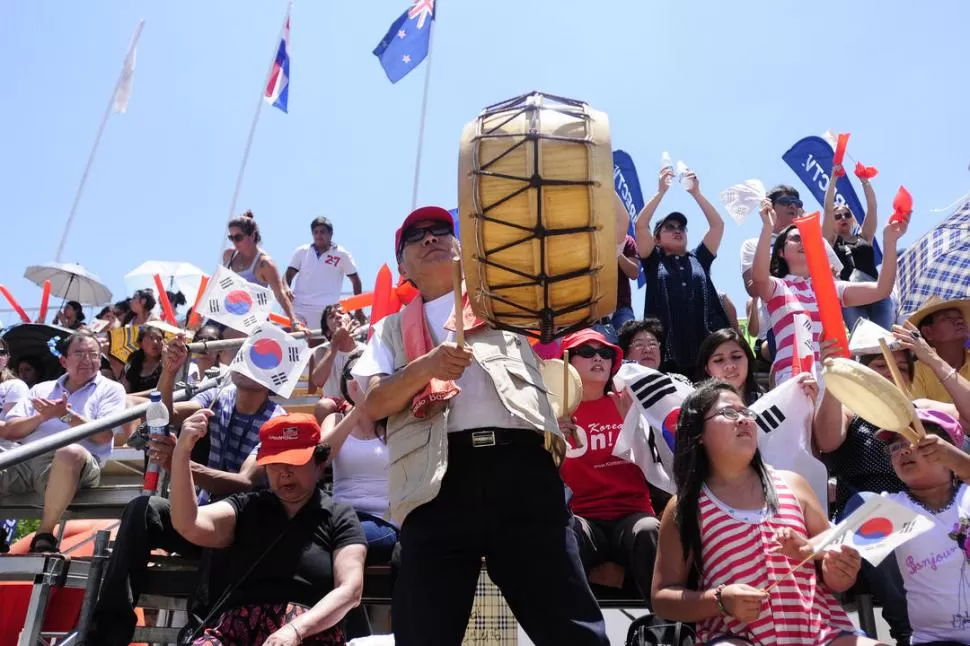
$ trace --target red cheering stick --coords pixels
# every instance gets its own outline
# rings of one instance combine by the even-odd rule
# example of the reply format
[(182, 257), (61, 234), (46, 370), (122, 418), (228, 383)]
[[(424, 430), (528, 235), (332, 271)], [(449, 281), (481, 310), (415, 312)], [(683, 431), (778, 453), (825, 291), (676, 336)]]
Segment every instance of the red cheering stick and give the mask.
[(4, 285), (0, 285), (0, 291), (17, 314), (21, 319), (23, 323), (30, 323), (30, 319), (26, 313), (10, 292)]
[(872, 166), (865, 166), (861, 163), (857, 161), (855, 168), (855, 175), (861, 180), (868, 180), (874, 178), (878, 174), (878, 170)]
[[(845, 155), (847, 144), (851, 133), (840, 133), (837, 140), (837, 144), (834, 155), (833, 166), (837, 165), (842, 166)], [(835, 179), (845, 174), (844, 170), (832, 174)]]
[(209, 280), (208, 276), (203, 275), (201, 278), (200, 285), (192, 309), (192, 313), (189, 319), (187, 327), (194, 330), (202, 323), (202, 318), (198, 311), (199, 305), (205, 293)]
[(161, 278), (159, 274), (154, 274), (154, 281), (159, 293), (159, 302), (161, 305), (163, 313), (163, 319), (171, 325), (178, 327), (178, 322), (166, 291), (165, 290)]
[(890, 223), (904, 222), (908, 221), (913, 211), (913, 198), (906, 188), (901, 185), (893, 202), (893, 214), (890, 218)]
[(50, 280), (45, 280), (44, 282), (38, 318), (37, 322), (42, 324), (45, 323), (48, 310), (49, 299), (52, 285)]
[(823, 242), (818, 211), (793, 221), (800, 233), (819, 313), (825, 339), (835, 339), (839, 345), (839, 356), (849, 358), (848, 341), (841, 307), (836, 290), (832, 271)]

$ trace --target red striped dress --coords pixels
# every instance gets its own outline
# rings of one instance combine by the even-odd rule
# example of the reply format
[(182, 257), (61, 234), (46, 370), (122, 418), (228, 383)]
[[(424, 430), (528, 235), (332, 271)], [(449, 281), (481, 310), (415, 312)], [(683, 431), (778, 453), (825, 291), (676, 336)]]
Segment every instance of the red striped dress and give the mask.
[[(767, 516), (758, 512), (736, 511), (717, 499), (705, 485), (699, 497), (700, 528), (702, 543), (703, 574), (701, 589), (710, 589), (718, 586), (743, 583), (763, 590), (785, 575), (795, 563), (783, 555), (768, 553), (775, 531), (785, 527), (791, 528), (799, 535), (807, 537), (803, 511), (796, 497), (781, 477), (769, 468), (779, 502), (778, 512)], [(845, 632), (855, 632), (856, 628), (830, 591), (817, 579), (814, 564), (809, 562), (784, 578), (769, 594), (756, 621), (747, 624), (734, 618), (720, 615), (699, 622), (697, 629), (699, 640), (706, 642), (720, 635), (731, 634), (765, 646), (777, 644), (792, 644), (796, 645), (825, 644)]]

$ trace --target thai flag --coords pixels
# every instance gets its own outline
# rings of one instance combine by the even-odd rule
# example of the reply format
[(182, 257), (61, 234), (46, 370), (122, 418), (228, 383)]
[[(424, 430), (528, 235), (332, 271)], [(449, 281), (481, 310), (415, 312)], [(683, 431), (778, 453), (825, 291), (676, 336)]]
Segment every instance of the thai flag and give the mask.
[(290, 32), (290, 16), (288, 11), (285, 21), (281, 39), (274, 63), (268, 79), (264, 95), (265, 100), (273, 106), (278, 108), (285, 113), (289, 112), (287, 106), (289, 78), (289, 67), (290, 61), (288, 53), (288, 44)]

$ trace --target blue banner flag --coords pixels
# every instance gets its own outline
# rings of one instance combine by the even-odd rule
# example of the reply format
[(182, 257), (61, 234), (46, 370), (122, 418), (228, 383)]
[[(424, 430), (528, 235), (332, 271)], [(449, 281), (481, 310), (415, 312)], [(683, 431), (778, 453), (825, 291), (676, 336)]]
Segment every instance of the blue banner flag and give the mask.
[[(635, 166), (633, 161), (629, 154), (621, 150), (615, 150), (613, 154), (614, 169), (613, 174), (615, 189), (630, 216), (630, 223), (627, 234), (635, 238), (635, 231), (634, 220), (644, 206), (644, 202)], [(639, 287), (643, 287), (645, 283), (645, 274), (641, 263), (640, 271), (637, 282)]]
[(395, 83), (405, 76), (425, 59), (429, 51), (431, 27), (434, 17), (434, 0), (415, 0), (410, 8), (403, 13), (391, 26), (385, 36), (373, 51), (391, 82)]
[[(824, 196), (829, 184), (834, 158), (834, 151), (831, 145), (821, 137), (809, 136), (798, 141), (781, 157), (802, 181), (821, 206), (824, 206)], [(865, 212), (847, 176), (843, 175), (837, 180), (835, 200), (836, 205), (847, 205), (860, 227), (865, 216)], [(878, 247), (878, 243), (874, 240), (874, 248), (877, 264), (881, 262), (882, 255)]]
[(459, 218), (459, 211), (457, 207), (448, 211), (450, 213), (453, 219), (453, 223), (454, 231), (456, 239), (460, 241)]

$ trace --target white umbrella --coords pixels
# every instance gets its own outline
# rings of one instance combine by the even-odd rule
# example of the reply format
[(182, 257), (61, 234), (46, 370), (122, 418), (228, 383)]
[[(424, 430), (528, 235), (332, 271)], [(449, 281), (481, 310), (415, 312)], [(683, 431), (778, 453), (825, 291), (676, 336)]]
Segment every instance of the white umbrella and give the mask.
[(46, 279), (51, 281), (51, 295), (68, 300), (73, 300), (85, 305), (101, 305), (111, 301), (112, 295), (110, 291), (97, 276), (89, 272), (77, 263), (62, 263), (53, 262), (29, 267), (25, 270), (24, 277), (42, 287)]
[(129, 295), (138, 289), (151, 288), (157, 291), (154, 280), (156, 273), (160, 278), (166, 291), (182, 293), (190, 305), (197, 294), (202, 278), (205, 274), (201, 269), (187, 262), (171, 261), (146, 261), (125, 275), (124, 282)]

